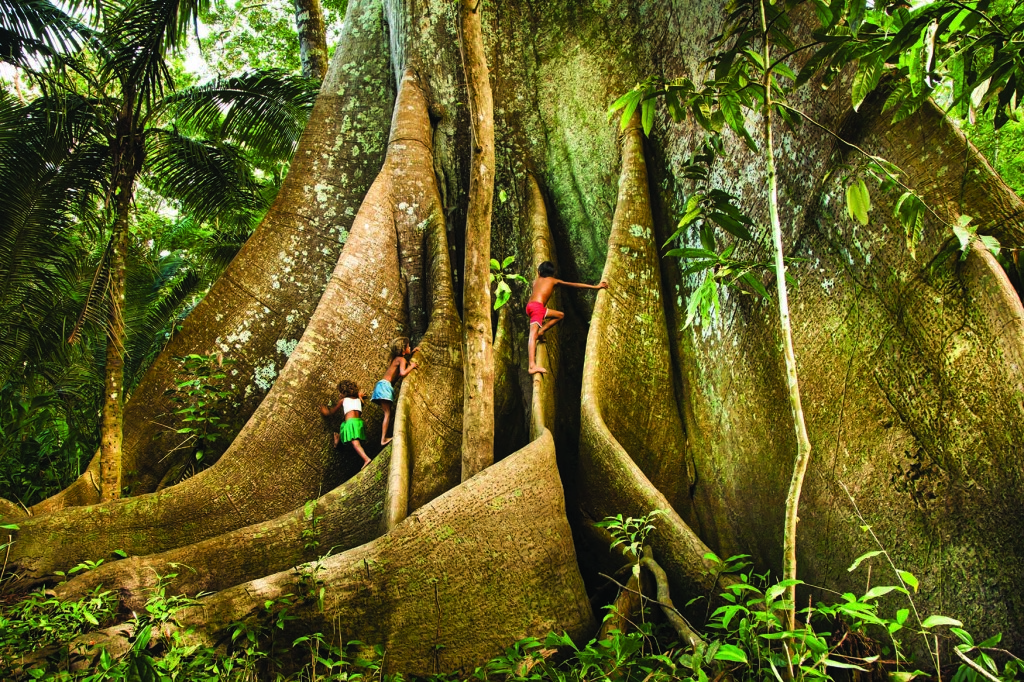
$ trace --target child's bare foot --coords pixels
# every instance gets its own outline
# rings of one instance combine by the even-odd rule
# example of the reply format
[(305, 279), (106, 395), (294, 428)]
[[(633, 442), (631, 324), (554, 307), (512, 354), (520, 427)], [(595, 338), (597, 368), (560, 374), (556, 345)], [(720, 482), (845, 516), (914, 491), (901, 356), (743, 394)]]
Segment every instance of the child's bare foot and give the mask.
[(333, 437), (333, 442), (335, 447), (339, 446), (340, 438), (340, 434), (334, 432)]
[(370, 464), (371, 460), (366, 458), (363, 464), (360, 469), (361, 470)]
[(390, 443), (393, 439), (393, 436), (392, 438), (382, 438), (381, 443), (381, 447), (385, 446)]
[(538, 365), (534, 365), (529, 367), (529, 374), (546, 374), (546, 369)]

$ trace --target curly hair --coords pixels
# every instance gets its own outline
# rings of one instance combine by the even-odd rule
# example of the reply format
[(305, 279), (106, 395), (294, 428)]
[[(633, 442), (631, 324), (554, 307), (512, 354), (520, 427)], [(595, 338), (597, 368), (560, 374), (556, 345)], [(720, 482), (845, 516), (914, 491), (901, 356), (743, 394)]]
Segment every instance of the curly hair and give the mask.
[(358, 397), (359, 389), (358, 385), (353, 381), (347, 379), (339, 382), (337, 386), (338, 390), (342, 397)]
[(410, 345), (410, 341), (408, 337), (398, 337), (393, 340), (390, 345), (391, 357), (393, 359), (403, 354), (406, 347)]

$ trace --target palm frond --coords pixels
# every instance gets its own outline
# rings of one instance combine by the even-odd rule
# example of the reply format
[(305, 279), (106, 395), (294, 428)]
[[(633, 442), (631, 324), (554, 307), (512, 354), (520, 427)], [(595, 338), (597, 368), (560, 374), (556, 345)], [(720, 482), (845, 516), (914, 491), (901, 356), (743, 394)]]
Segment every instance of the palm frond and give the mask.
[(236, 213), (251, 213), (265, 208), (259, 185), (253, 176), (250, 165), (239, 148), (226, 142), (192, 139), (173, 129), (150, 129), (147, 133), (148, 158), (145, 176), (146, 184), (165, 196), (180, 201), (185, 211), (193, 216), (199, 222)]
[(20, 65), (26, 65), (32, 57), (49, 57), (78, 51), (92, 30), (48, 0), (0, 0), (0, 60)]
[(130, 0), (110, 21), (102, 37), (109, 51), (101, 69), (106, 74), (116, 75), (125, 91), (132, 90), (137, 93), (139, 102), (154, 104), (164, 93), (165, 87), (173, 84), (166, 60), (171, 51), (184, 45), (190, 26), (195, 28), (198, 15), (209, 7), (209, 0)]
[(211, 135), (216, 134), (225, 139), (234, 141), (261, 158), (270, 161), (289, 160), (292, 155), (314, 104), (319, 88), (319, 81), (277, 70), (251, 72), (228, 78), (220, 78), (208, 83), (181, 90), (166, 99), (176, 120), (183, 125), (190, 125)]

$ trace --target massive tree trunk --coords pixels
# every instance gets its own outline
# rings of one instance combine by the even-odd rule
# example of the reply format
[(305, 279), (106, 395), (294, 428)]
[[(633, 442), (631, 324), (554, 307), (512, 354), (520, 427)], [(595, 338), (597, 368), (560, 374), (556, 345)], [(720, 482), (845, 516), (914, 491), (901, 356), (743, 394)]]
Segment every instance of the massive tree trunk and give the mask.
[[(564, 290), (558, 303), (567, 314), (544, 354), (559, 372), (532, 379), (524, 373), (527, 324), (519, 291), (498, 320), (496, 398), (499, 463), (458, 485), (463, 365), (454, 300), (463, 285), (461, 240), (471, 153), (454, 4), (443, 0), (355, 1), (314, 117), (272, 215), (192, 317), (170, 353), (215, 349), (218, 335), (249, 377), (281, 340), (302, 337), (257, 412), (240, 396), (236, 420), (248, 422), (214, 468), (162, 493), (21, 519), (8, 565), (30, 582), (51, 579), (54, 571), (122, 549), (139, 558), (110, 564), (90, 579), (125, 586), (128, 602), (137, 598), (141, 574), (179, 560), (200, 562), (217, 581), (183, 590), (218, 589), (195, 614), (196, 636), (211, 642), (228, 622), (258, 612), (265, 599), (296, 589), (282, 565), (310, 557), (294, 535), (310, 524), (304, 501), (324, 517), (322, 549), (378, 539), (329, 559), (330, 608), (290, 627), (315, 631), (339, 616), (352, 636), (393, 646), (395, 666), (414, 673), (475, 664), (517, 636), (560, 625), (580, 635), (588, 625), (563, 516), (561, 475), (572, 520), (667, 509), (650, 540), (679, 604), (716, 588), (704, 552), (752, 554), (759, 568), (781, 568), (783, 508), (795, 444), (773, 302), (727, 294), (711, 324), (683, 328), (688, 295), (698, 283), (658, 253), (693, 188), (683, 176), (686, 159), (701, 141), (695, 130), (660, 116), (646, 141), (634, 122), (621, 137), (604, 115), (609, 101), (649, 73), (694, 74), (725, 13), (721, 0), (686, 4), (633, 2), (614, 6), (512, 0), (487, 6), (483, 29), (494, 91), (496, 175), (491, 251), (513, 256), (527, 278), (544, 250), (556, 255), (564, 279), (608, 280), (611, 288), (597, 295)], [(858, 170), (829, 135), (807, 125), (779, 133), (776, 157), (785, 251), (806, 260), (791, 268), (801, 284), (792, 295), (794, 343), (813, 451), (801, 507), (799, 563), (803, 580), (841, 591), (862, 589), (863, 579), (844, 570), (868, 546), (844, 485), (900, 567), (920, 577), (919, 610), (957, 616), (977, 633), (1004, 632), (1011, 649), (1022, 647), (1024, 556), (1020, 443), (1024, 441), (1024, 308), (995, 259), (977, 247), (964, 260), (935, 258), (951, 237), (947, 227), (931, 221), (913, 259), (891, 214), (894, 197), (877, 195), (869, 226), (851, 223), (844, 208), (845, 179)], [(964, 214), (1009, 246), (1024, 242), (1024, 207), (938, 110), (928, 107), (895, 127), (870, 101), (855, 115), (841, 83), (825, 93), (813, 82), (792, 103), (869, 151), (896, 162), (946, 221)], [(424, 337), (419, 362), (398, 397), (393, 455), (332, 492), (343, 476), (316, 408), (343, 376), (369, 386), (387, 366), (386, 343), (405, 330)], [(157, 479), (168, 444), (128, 445), (128, 432), (153, 434), (139, 396), (166, 412), (157, 395), (174, 377), (166, 352), (128, 404), (125, 457), (132, 457), (136, 492)], [(730, 136), (713, 175), (759, 223), (766, 223), (763, 167), (742, 142)], [(459, 578), (429, 589), (414, 575), (390, 573), (363, 585), (371, 559), (402, 567), (437, 544), (429, 569)], [(457, 626), (497, 635), (479, 644), (460, 634), (437, 640), (437, 603), (448, 614), (472, 614)], [(364, 200), (323, 296), (319, 296), (346, 212)], [(477, 580), (477, 574), (519, 577), (516, 608)], [(384, 165), (369, 140), (382, 135), (392, 90), (400, 91)], [(315, 240), (306, 264), (293, 261), (292, 240)], [(263, 534), (283, 548), (281, 561), (260, 559)], [(516, 493), (543, 488), (540, 507), (521, 506)], [(448, 529), (486, 555), (470, 549), (448, 552)], [(90, 500), (76, 493), (37, 511)], [(388, 68), (389, 77), (365, 89), (367, 75)], [(236, 546), (235, 567), (213, 558)], [(519, 616), (533, 609), (539, 618), (527, 627)], [(103, 641), (124, 646), (113, 631)]]

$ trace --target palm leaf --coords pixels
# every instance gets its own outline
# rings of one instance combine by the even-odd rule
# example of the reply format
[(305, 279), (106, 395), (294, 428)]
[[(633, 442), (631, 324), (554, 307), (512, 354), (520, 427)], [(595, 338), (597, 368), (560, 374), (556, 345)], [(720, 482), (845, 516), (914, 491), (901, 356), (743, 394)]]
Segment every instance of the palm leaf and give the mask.
[(294, 75), (278, 70), (245, 73), (235, 77), (217, 79), (211, 82), (179, 91), (165, 100), (179, 123), (237, 143), (263, 159), (273, 161), (290, 160), (319, 91), (319, 84), (316, 80)]
[(198, 14), (208, 8), (210, 0), (130, 0), (112, 17), (102, 36), (106, 51), (101, 73), (117, 77), (125, 94), (137, 93), (139, 102), (151, 105), (163, 95), (165, 87), (173, 84), (166, 60), (170, 52), (184, 45), (190, 26), (195, 26)]
[(49, 57), (64, 53), (76, 52), (81, 48), (90, 29), (48, 0), (0, 0), (0, 60), (28, 67), (31, 57)]
[(252, 213), (266, 208), (259, 185), (253, 176), (250, 165), (239, 148), (225, 142), (193, 139), (182, 134), (178, 130), (152, 129), (147, 132), (148, 158), (145, 177), (146, 183), (161, 194), (181, 202), (185, 211), (200, 222), (237, 213)]

